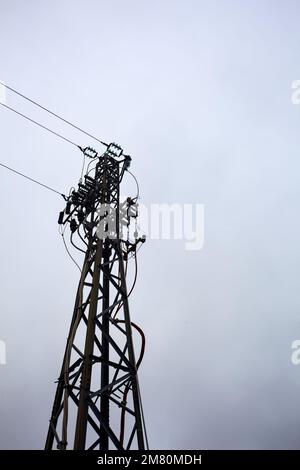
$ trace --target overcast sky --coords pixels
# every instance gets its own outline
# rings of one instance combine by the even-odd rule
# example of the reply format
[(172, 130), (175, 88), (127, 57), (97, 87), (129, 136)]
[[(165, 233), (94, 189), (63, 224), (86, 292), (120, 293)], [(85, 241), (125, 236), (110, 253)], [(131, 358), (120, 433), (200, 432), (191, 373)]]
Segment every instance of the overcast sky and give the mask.
[[(291, 363), (291, 342), (300, 338), (300, 171), (299, 154), (300, 132), (300, 106), (291, 104), (291, 83), (300, 77), (299, 1), (186, 0), (38, 1), (0, 1), (0, 79), (105, 140), (119, 142), (133, 158), (132, 169), (139, 179), (142, 203), (205, 203), (205, 244), (201, 251), (186, 252), (183, 241), (149, 240), (140, 251), (138, 284), (131, 299), (131, 318), (145, 329), (147, 349), (140, 376), (150, 447), (173, 449), (255, 449), (300, 448), (300, 367)], [(0, 255), (1, 314), (0, 339), (7, 345), (7, 366), (0, 365), (0, 448), (42, 448), (44, 443), (76, 291), (78, 272), (67, 256), (58, 233), (57, 216), (65, 204), (60, 197), (0, 168), (0, 206), (1, 210)], [(82, 159), (77, 149), (40, 129), (0, 107), (1, 161), (63, 192), (79, 181)], [(84, 146), (97, 144), (9, 93), (6, 102)], [(127, 177), (122, 193), (134, 195), (135, 185)]]

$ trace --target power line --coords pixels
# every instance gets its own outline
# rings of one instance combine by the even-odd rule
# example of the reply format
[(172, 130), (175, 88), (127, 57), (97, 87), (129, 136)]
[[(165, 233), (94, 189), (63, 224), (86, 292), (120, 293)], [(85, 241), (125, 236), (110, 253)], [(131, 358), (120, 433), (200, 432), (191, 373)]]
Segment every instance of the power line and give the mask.
[(74, 124), (45, 107), (32, 99), (26, 96), (13, 88), (9, 86), (4, 83), (2, 83), (3, 86), (9, 90), (30, 102), (41, 109), (42, 109), (55, 117), (59, 119), (63, 122), (71, 126), (77, 130), (83, 133), (97, 141), (103, 145), (107, 147), (108, 146), (107, 144), (91, 134), (87, 132), (78, 126)]
[(29, 117), (3, 103), (0, 102), (1, 105), (17, 114), (35, 124), (60, 138), (69, 143), (77, 147), (77, 148), (81, 148), (77, 144), (60, 134), (52, 130), (36, 121)]
[(68, 255), (74, 264), (76, 265), (80, 272), (82, 272), (82, 271), (79, 265), (73, 257), (70, 252), (66, 243), (64, 235), (64, 231), (63, 233), (61, 233), (62, 238), (65, 249)]
[(64, 198), (65, 198), (64, 194), (54, 189), (49, 186), (42, 183), (20, 172), (2, 163), (0, 163), (0, 167), (1, 166), (29, 180), (30, 181), (35, 183), (53, 192), (58, 194)]
[(139, 184), (137, 179), (134, 174), (127, 169), (127, 172), (134, 178), (137, 188), (137, 194), (136, 198), (139, 199), (140, 195)]

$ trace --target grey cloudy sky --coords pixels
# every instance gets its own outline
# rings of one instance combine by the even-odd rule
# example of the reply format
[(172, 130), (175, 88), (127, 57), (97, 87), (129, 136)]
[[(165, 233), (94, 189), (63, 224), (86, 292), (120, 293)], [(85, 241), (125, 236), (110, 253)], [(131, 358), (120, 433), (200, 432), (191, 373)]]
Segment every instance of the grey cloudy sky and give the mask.
[[(291, 104), (291, 82), (300, 78), (299, 29), (300, 4), (296, 1), (205, 0), (123, 1), (0, 1), (0, 79), (108, 141), (118, 141), (133, 158), (132, 169), (140, 181), (142, 203), (205, 203), (205, 245), (201, 252), (185, 252), (183, 241), (148, 241), (140, 252), (138, 283), (131, 302), (132, 319), (142, 325), (147, 337), (147, 349), (140, 376), (150, 444), (151, 448), (270, 449), (300, 447), (300, 367), (291, 363), (291, 342), (300, 338), (300, 255), (299, 241), (300, 175), (299, 153), (300, 107)], [(0, 201), (2, 225), (0, 236), (0, 274), (1, 296), (0, 338), (7, 344), (7, 366), (0, 366), (0, 448), (43, 448), (44, 442), (74, 299), (79, 274), (66, 255), (58, 234), (57, 217), (64, 200), (0, 168)], [(2, 108), (0, 112), (1, 161), (63, 191), (78, 182), (82, 163), (79, 151)], [(94, 142), (8, 93), (7, 102), (86, 147)], [(123, 193), (134, 194), (135, 187), (129, 178), (124, 184)]]

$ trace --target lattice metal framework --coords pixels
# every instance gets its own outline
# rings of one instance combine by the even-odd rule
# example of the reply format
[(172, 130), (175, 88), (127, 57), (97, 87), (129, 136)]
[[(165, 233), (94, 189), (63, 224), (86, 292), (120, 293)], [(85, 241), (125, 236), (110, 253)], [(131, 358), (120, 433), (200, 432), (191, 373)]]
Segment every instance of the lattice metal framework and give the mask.
[[(143, 237), (131, 240), (123, 237), (122, 225), (129, 226), (131, 218), (138, 216), (135, 207), (136, 198), (128, 198), (124, 205), (120, 204), (120, 186), (124, 173), (130, 164), (131, 158), (124, 155), (122, 150), (117, 144), (110, 144), (104, 154), (99, 157), (93, 149), (82, 149), (85, 155), (93, 159), (88, 166), (86, 175), (79, 183), (77, 190), (73, 190), (68, 198), (65, 210), (59, 214), (59, 222), (63, 234), (69, 229), (71, 243), (83, 252), (84, 259), (70, 328), (53, 406), (45, 448), (49, 450), (55, 447), (62, 450), (70, 448), (79, 450), (88, 449), (145, 449), (147, 445), (144, 420), (137, 371), (143, 357), (145, 340), (142, 330), (130, 320), (126, 279), (128, 258), (136, 258), (137, 246), (144, 241)], [(140, 352), (136, 361), (133, 336), (139, 339)]]

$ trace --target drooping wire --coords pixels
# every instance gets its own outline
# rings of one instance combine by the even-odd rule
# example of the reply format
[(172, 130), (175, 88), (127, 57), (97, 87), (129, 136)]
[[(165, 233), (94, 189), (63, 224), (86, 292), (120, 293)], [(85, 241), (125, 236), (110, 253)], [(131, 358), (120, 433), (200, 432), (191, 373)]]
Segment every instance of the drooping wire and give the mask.
[(138, 272), (138, 268), (137, 259), (136, 252), (135, 254), (135, 273), (133, 283), (129, 292), (127, 296), (127, 298), (129, 298), (133, 291), (135, 287), (137, 279)]
[[(79, 251), (80, 251), (85, 254), (85, 251), (78, 247), (73, 240), (73, 233), (71, 233), (70, 237), (70, 241), (74, 248), (78, 250)], [(79, 230), (77, 232), (79, 235)]]
[(136, 183), (137, 189), (137, 194), (136, 199), (138, 200), (140, 198), (140, 194), (139, 185), (138, 181), (134, 174), (128, 170), (127, 169), (127, 173), (129, 173), (134, 179)]
[(35, 124), (40, 127), (67, 142), (79, 148), (79, 145), (75, 143), (69, 139), (58, 133), (45, 126), (29, 117), (13, 108), (5, 104), (0, 102), (1, 105), (6, 108), (20, 116)]
[(37, 102), (21, 93), (15, 89), (9, 86), (4, 83), (1, 83), (1, 85), (16, 94), (40, 108), (67, 124), (79, 131), (90, 137), (107, 147), (109, 145), (107, 144), (91, 134), (81, 128), (55, 113), (50, 110)]
[(7, 169), (12, 172), (21, 176), (28, 180), (37, 184), (61, 196), (65, 199), (65, 195), (62, 193), (54, 189), (49, 186), (34, 179), (12, 168), (2, 163), (0, 163), (0, 167), (1, 166)]
[(87, 248), (88, 246), (88, 245), (85, 241), (80, 232), (80, 225), (77, 232), (81, 240), (84, 244)]
[(82, 272), (82, 271), (79, 265), (73, 257), (70, 252), (68, 248), (64, 237), (64, 233), (66, 229), (66, 226), (62, 232), (59, 227), (59, 232), (62, 237), (63, 243), (67, 253), (70, 258), (77, 267), (79, 270), (81, 274)]

